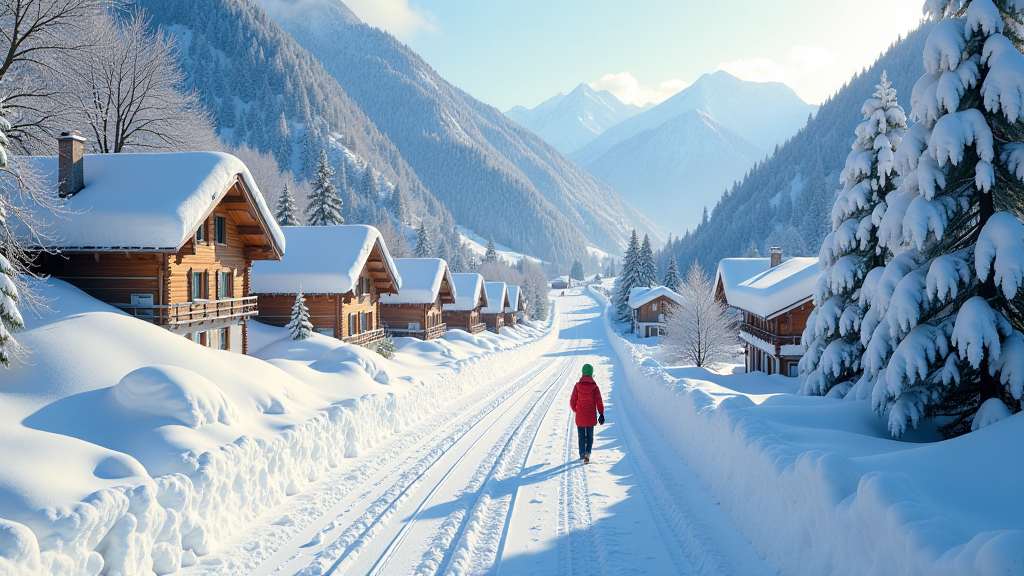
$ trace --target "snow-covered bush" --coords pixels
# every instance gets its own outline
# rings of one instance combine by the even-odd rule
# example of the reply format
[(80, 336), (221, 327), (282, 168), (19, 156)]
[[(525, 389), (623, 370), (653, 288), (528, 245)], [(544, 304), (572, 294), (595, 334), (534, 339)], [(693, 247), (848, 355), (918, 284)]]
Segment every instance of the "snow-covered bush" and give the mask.
[(383, 340), (379, 342), (376, 348), (377, 353), (387, 359), (391, 359), (394, 355), (396, 351), (395, 343), (391, 336), (386, 336)]
[(309, 312), (308, 308), (305, 304), (305, 299), (300, 286), (293, 307), (291, 315), (291, 320), (287, 326), (293, 340), (305, 340), (312, 336), (313, 332), (313, 327), (309, 319)]
[(869, 291), (862, 288), (871, 271), (885, 263), (885, 253), (878, 245), (877, 230), (885, 208), (884, 197), (895, 189), (894, 154), (906, 131), (906, 115), (896, 100), (896, 93), (883, 70), (877, 90), (862, 106), (864, 120), (856, 129), (857, 136), (840, 177), (843, 186), (832, 208), (832, 231), (824, 240), (819, 253), (819, 261), (824, 271), (815, 289), (814, 298), (815, 309), (803, 334), (806, 349), (800, 364), (800, 373), (805, 378), (801, 393), (812, 395), (824, 395), (835, 387), (844, 395), (859, 374), (864, 346), (861, 340), (861, 327), (866, 306), (865, 297)]
[(889, 431), (897, 437), (926, 418), (941, 417), (942, 430), (948, 437), (969, 431), (981, 405), (986, 405), (986, 419), (997, 412), (989, 401), (996, 398), (1014, 412), (1020, 409), (1024, 378), (1017, 361), (1005, 357), (1021, 341), (1023, 291), (1019, 290), (1024, 274), (1024, 227), (1020, 222), (1024, 185), (1024, 59), (1013, 43), (1024, 5), (1014, 0), (928, 0), (925, 10), (941, 18), (923, 48), (926, 72), (918, 81), (911, 96), (912, 118), (917, 122), (907, 133), (894, 159), (897, 171), (905, 177), (899, 189), (886, 199), (887, 209), (879, 225), (879, 244), (899, 254), (879, 276), (863, 330), (867, 344), (860, 394), (870, 390), (873, 408), (881, 415), (888, 415)]

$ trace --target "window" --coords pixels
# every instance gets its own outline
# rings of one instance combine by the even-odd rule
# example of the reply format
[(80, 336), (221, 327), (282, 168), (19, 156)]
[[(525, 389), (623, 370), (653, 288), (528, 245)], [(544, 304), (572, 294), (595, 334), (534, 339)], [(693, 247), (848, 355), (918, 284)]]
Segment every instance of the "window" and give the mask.
[(222, 329), (217, 330), (218, 336), (218, 345), (220, 350), (229, 350), (229, 336), (227, 327)]
[(355, 313), (350, 313), (348, 316), (348, 335), (351, 336), (355, 335), (357, 332), (356, 321), (357, 319)]
[(419, 331), (421, 326), (419, 322), (409, 322), (408, 325), (408, 329), (411, 330), (415, 331)]
[(205, 231), (205, 222), (201, 223), (197, 229), (195, 239), (197, 244), (203, 242), (205, 242), (206, 238)]
[(191, 298), (193, 301), (203, 299), (204, 297), (204, 272), (193, 272), (191, 279)]
[(233, 291), (233, 274), (229, 271), (221, 271), (218, 276), (217, 297), (219, 299), (227, 299), (232, 297)]
[(318, 333), (326, 336), (333, 337), (334, 335), (334, 330), (331, 328), (317, 328), (316, 331)]
[(790, 377), (795, 377), (799, 376), (799, 367), (798, 363), (790, 363), (788, 372)]
[(359, 279), (359, 291), (360, 295), (366, 295), (370, 294), (371, 284), (370, 279), (366, 277), (361, 276)]
[(226, 217), (222, 216), (215, 216), (215, 243), (220, 244), (227, 244)]
[(656, 311), (655, 312), (659, 309), (658, 308), (657, 302), (653, 302), (655, 303), (652, 303), (652, 311)]
[(360, 333), (367, 332), (367, 316), (365, 312), (359, 312)]

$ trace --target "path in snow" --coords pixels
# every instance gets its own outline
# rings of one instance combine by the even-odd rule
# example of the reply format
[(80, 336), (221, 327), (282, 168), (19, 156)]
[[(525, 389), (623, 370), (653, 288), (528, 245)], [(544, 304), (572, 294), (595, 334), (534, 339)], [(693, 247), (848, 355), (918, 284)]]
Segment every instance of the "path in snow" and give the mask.
[[(605, 335), (599, 306), (588, 296), (574, 294), (557, 300), (559, 339), (519, 373), (490, 383), (359, 458), (346, 461), (342, 469), (263, 516), (264, 521), (185, 573), (274, 575), (311, 574), (771, 574), (684, 463), (632, 403), (629, 390)], [(586, 466), (576, 460), (576, 433), (567, 401), (582, 364), (591, 363), (606, 400), (607, 425), (597, 428), (592, 465)]]

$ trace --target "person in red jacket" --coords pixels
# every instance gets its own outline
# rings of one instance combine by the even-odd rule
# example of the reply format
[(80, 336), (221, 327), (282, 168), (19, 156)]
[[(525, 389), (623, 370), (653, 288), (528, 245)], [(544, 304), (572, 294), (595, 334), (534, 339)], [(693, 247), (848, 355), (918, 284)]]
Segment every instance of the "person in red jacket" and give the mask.
[(589, 464), (594, 438), (594, 428), (596, 424), (604, 424), (604, 407), (599, 388), (593, 378), (593, 367), (589, 364), (585, 364), (582, 368), (582, 376), (573, 389), (570, 400), (570, 408), (576, 414), (575, 419), (578, 431), (579, 451), (581, 461), (585, 464)]

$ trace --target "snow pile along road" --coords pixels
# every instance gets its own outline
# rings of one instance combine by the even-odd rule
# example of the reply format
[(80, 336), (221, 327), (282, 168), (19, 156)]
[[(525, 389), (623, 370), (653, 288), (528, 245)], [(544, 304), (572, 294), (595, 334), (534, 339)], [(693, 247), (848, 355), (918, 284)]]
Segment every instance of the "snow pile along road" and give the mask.
[(799, 384), (792, 378), (754, 374), (724, 376), (703, 369), (666, 367), (648, 355), (651, 349), (639, 344), (606, 319), (607, 335), (622, 363), (633, 400), (729, 513), (735, 523), (763, 557), (781, 574), (991, 575), (1024, 574), (1024, 500), (1013, 496), (1024, 482), (1024, 462), (1009, 450), (1024, 436), (1024, 417), (1017, 415), (960, 438), (940, 442), (935, 430), (914, 430), (901, 441), (890, 440), (885, 420), (875, 417), (863, 402), (794, 395)]
[(62, 282), (53, 280), (39, 286), (53, 310), (29, 321), (19, 339), (29, 351), (28, 359), (5, 374), (0, 390), (0, 484), (0, 575), (168, 574), (195, 563), (266, 510), (307, 487), (346, 458), (354, 456), (420, 420), (474, 388), (525, 362), (554, 339), (549, 325), (508, 329), (501, 336), (453, 331), (443, 339), (427, 342), (398, 339), (394, 362), (373, 352), (318, 335), (301, 343), (289, 340), (286, 330), (250, 323), (250, 357), (204, 348), (110, 308)]

